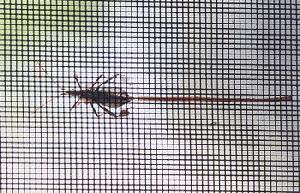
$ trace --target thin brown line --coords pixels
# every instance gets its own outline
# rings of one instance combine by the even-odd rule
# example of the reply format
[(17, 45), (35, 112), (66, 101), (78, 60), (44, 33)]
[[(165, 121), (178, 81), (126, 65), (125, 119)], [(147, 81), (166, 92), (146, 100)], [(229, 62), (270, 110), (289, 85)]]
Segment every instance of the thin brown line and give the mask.
[(166, 101), (170, 102), (174, 101), (193, 102), (199, 101), (212, 102), (244, 102), (248, 103), (255, 102), (273, 102), (288, 101), (292, 101), (292, 96), (282, 96), (270, 98), (218, 98), (199, 96), (181, 96), (161, 97), (153, 97), (139, 96), (137, 97), (133, 97), (133, 99), (136, 99), (144, 101)]

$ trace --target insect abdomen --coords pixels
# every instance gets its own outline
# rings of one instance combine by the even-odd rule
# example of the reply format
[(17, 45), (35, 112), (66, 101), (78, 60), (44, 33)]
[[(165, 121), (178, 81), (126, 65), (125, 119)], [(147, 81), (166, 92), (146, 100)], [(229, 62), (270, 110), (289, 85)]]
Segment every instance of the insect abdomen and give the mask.
[(87, 98), (91, 98), (95, 103), (99, 103), (103, 105), (108, 107), (115, 108), (119, 107), (129, 102), (130, 100), (127, 94), (127, 93), (106, 92), (102, 91), (93, 91), (93, 92), (88, 95), (91, 95)]

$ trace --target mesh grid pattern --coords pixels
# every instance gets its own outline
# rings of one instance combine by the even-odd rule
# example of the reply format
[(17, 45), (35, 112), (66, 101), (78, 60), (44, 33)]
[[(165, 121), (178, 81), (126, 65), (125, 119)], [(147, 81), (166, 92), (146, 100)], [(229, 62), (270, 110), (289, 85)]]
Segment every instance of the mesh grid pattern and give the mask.
[[(0, 192), (186, 192), (299, 192), (299, 83), (299, 6), (297, 0), (260, 0), (141, 1), (4, 1), (0, 2), (1, 20), (0, 108), (1, 122), (0, 138), (1, 167)], [(118, 108), (108, 108), (111, 113), (128, 115), (115, 118), (104, 111), (98, 104), (93, 104), (98, 117), (89, 103), (81, 103), (71, 110), (77, 98), (60, 94), (67, 90), (79, 89), (73, 75), (76, 74), (83, 88), (88, 88), (100, 76), (110, 77), (120, 74), (115, 80), (103, 85), (110, 90), (116, 85), (131, 96), (138, 98), (142, 96), (158, 98), (172, 96), (194, 97), (199, 96), (238, 99), (233, 102), (223, 102), (159, 100), (153, 101), (134, 100)], [(270, 98), (290, 95), (293, 101), (241, 102), (238, 98)]]

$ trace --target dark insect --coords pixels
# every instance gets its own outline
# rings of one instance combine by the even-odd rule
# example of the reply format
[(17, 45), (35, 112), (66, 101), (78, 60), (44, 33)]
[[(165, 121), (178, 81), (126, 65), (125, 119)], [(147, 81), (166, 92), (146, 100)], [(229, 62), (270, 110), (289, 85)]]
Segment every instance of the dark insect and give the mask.
[(77, 96), (78, 98), (76, 102), (74, 104), (71, 109), (75, 108), (78, 104), (82, 102), (89, 103), (95, 115), (99, 117), (102, 114), (98, 114), (94, 106), (94, 104), (98, 105), (100, 108), (104, 110), (104, 112), (116, 118), (120, 116), (126, 116), (129, 114), (123, 112), (126, 110), (122, 110), (118, 115), (107, 108), (118, 108), (130, 102), (132, 99), (128, 94), (128, 93), (124, 91), (119, 87), (105, 87), (105, 84), (108, 83), (117, 77), (120, 74), (117, 74), (112, 77), (109, 78), (105, 81), (96, 86), (99, 80), (99, 79), (103, 78), (103, 75), (99, 76), (96, 81), (96, 82), (92, 84), (92, 86), (86, 89), (83, 89), (78, 80), (77, 76), (74, 77), (80, 89), (81, 90), (72, 90), (63, 92), (62, 95)]
[[(115, 74), (115, 75), (111, 77), (100, 83), (99, 80), (104, 78), (104, 75), (99, 76), (93, 84), (89, 87), (84, 89), (81, 85), (78, 79), (78, 75), (74, 75), (75, 80), (80, 89), (81, 90), (71, 90), (65, 91), (60, 95), (67, 96), (65, 95), (79, 97), (71, 108), (71, 110), (80, 105), (80, 103), (85, 103), (90, 105), (93, 110), (94, 114), (99, 117), (103, 114), (98, 112), (94, 106), (95, 104), (101, 108), (104, 112), (116, 118), (126, 116), (129, 114), (128, 109), (121, 110), (119, 114), (116, 113), (111, 110), (113, 108), (118, 108), (128, 103), (133, 99), (129, 96), (127, 92), (123, 91), (120, 87), (111, 86), (107, 86), (107, 83), (111, 82), (119, 76), (119, 74)], [(40, 66), (40, 70), (47, 74), (46, 69)], [(49, 103), (52, 99), (45, 103), (42, 107)], [(39, 110), (41, 108), (35, 108), (35, 112)]]

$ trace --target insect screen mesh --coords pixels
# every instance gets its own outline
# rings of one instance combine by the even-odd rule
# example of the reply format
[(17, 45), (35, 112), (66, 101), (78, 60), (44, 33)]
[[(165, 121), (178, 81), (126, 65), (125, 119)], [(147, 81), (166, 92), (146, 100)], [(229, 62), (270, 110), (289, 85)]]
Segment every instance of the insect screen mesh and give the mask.
[[(1, 15), (1, 62), (0, 67), (1, 163), (0, 190), (6, 192), (299, 192), (299, 16), (299, 5), (297, 0), (259, 0), (141, 1), (38, 1), (27, 0), (23, 1), (2, 1), (0, 5)], [(265, 101), (241, 100), (246, 99), (265, 99)]]

